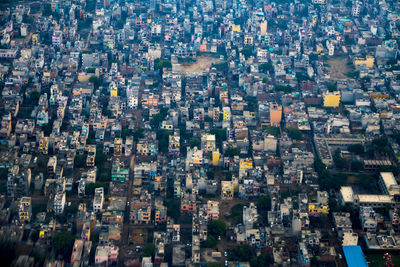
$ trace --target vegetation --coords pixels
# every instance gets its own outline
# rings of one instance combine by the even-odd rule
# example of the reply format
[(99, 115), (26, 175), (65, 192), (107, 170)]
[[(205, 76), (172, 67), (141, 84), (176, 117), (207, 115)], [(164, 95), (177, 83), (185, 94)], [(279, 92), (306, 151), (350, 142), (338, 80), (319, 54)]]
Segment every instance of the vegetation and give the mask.
[(144, 254), (144, 257), (154, 257), (155, 253), (155, 247), (154, 243), (150, 243), (146, 245), (143, 250)]
[(86, 156), (84, 155), (76, 155), (74, 159), (74, 168), (84, 168), (86, 165)]
[(169, 60), (165, 60), (158, 58), (159, 59), (155, 59), (154, 64), (155, 71), (156, 70), (162, 70), (164, 68), (171, 68), (172, 66), (171, 62)]
[(267, 133), (271, 135), (276, 136), (276, 137), (280, 135), (280, 128), (278, 127), (268, 126), (264, 128)]
[(209, 235), (213, 236), (217, 238), (220, 236), (224, 236), (226, 231), (226, 225), (224, 221), (220, 220), (215, 220), (210, 223), (209, 223), (208, 227), (208, 231)]
[(303, 135), (301, 131), (297, 129), (287, 129), (287, 133), (290, 138), (296, 140), (301, 140), (303, 139)]
[(240, 154), (240, 149), (235, 147), (229, 147), (225, 152), (225, 156), (232, 157), (241, 155)]
[(75, 237), (70, 232), (66, 231), (61, 231), (63, 232), (56, 233), (53, 238), (53, 247), (57, 255), (58, 255), (62, 256), (65, 261), (69, 262), (71, 257), (72, 249), (74, 243)]
[(259, 70), (260, 72), (267, 73), (274, 70), (273, 65), (270, 63), (263, 63), (259, 65)]

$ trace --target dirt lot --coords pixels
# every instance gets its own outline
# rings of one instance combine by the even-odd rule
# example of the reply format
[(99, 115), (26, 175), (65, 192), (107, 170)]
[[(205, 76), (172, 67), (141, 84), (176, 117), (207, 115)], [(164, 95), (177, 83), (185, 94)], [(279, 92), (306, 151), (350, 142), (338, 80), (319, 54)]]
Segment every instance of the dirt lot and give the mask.
[(237, 204), (248, 204), (250, 201), (235, 199), (231, 200), (224, 200), (220, 201), (220, 210), (221, 214), (220, 215), (220, 219), (224, 220), (228, 227), (232, 225), (230, 225), (231, 223), (230, 219), (231, 211), (232, 207), (236, 205)]
[(147, 229), (141, 228), (134, 228), (130, 230), (129, 235), (129, 242), (134, 245), (141, 245), (146, 244), (147, 240), (147, 237), (148, 233)]
[(334, 58), (336, 59), (331, 59), (325, 62), (326, 65), (327, 63), (330, 67), (329, 68), (330, 76), (331, 80), (337, 80), (348, 79), (348, 78), (345, 74), (352, 71), (351, 66), (350, 68), (347, 64), (347, 59), (345, 58)]
[(184, 63), (181, 65), (181, 69), (183, 73), (193, 73), (204, 72), (208, 72), (211, 65), (213, 64), (222, 62), (220, 59), (211, 57), (203, 56), (199, 56), (198, 58), (197, 56), (197, 61), (193, 63)]

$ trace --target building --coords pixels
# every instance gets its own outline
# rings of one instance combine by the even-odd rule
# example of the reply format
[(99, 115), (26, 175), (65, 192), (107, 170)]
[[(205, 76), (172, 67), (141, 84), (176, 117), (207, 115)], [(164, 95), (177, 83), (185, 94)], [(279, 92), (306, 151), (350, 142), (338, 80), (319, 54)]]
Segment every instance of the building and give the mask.
[(340, 105), (341, 95), (339, 91), (335, 91), (337, 92), (325, 92), (323, 95), (323, 103), (324, 107), (337, 107)]
[(224, 199), (233, 199), (234, 195), (234, 186), (232, 181), (221, 181), (221, 197)]
[(98, 265), (103, 265), (107, 266), (112, 265), (112, 264), (117, 262), (119, 252), (119, 248), (115, 246), (110, 245), (108, 246), (97, 246), (95, 256), (95, 264)]
[(59, 31), (54, 31), (53, 35), (52, 36), (52, 45), (57, 47), (61, 47), (60, 46), (62, 42), (62, 32), (58, 30)]
[(392, 196), (396, 195), (400, 195), (400, 187), (397, 182), (392, 172), (381, 172), (380, 175), (378, 184), (379, 184), (381, 190), (384, 194)]
[(342, 248), (344, 253), (347, 265), (347, 266), (352, 267), (368, 267), (365, 257), (362, 251), (360, 246), (343, 246)]
[(102, 186), (101, 188), (97, 188), (95, 189), (95, 193), (93, 203), (93, 211), (96, 212), (96, 213), (101, 211), (103, 207), (104, 197), (104, 189)]
[(374, 66), (375, 58), (371, 56), (367, 56), (366, 58), (360, 58), (358, 57), (354, 59), (354, 64), (356, 67), (359, 66), (365, 66), (367, 68), (372, 68)]
[(270, 104), (270, 122), (271, 126), (279, 126), (282, 119), (282, 106), (275, 104)]
[(21, 197), (18, 202), (18, 218), (20, 223), (24, 223), (28, 222), (29, 224), (32, 214), (31, 197)]
[(114, 160), (111, 172), (111, 178), (113, 182), (125, 182), (129, 181), (129, 166), (125, 166), (125, 162), (121, 161), (118, 158)]

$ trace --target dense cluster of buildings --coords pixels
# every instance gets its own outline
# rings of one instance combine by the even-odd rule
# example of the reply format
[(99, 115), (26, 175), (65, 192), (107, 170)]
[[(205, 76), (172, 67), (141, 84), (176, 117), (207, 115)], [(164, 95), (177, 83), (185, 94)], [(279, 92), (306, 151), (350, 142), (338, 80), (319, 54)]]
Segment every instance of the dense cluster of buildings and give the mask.
[(217, 0), (213, 1), (163, 0), (120, 1), (102, 0), (52, 0), (4, 6), (0, 12), (0, 81), (1, 89), (0, 112), (0, 217), (1, 223), (0, 240), (19, 252), (11, 261), (16, 266), (32, 266), (36, 264), (48, 266), (202, 266), (214, 262), (223, 266), (309, 266), (321, 264), (325, 266), (352, 265), (357, 254), (357, 264), (364, 266), (369, 259), (360, 248), (383, 256), (383, 251), (400, 250), (400, 187), (398, 183), (400, 152), (400, 57), (400, 7), (396, 1), (359, 0), (347, 1), (279, 1)]

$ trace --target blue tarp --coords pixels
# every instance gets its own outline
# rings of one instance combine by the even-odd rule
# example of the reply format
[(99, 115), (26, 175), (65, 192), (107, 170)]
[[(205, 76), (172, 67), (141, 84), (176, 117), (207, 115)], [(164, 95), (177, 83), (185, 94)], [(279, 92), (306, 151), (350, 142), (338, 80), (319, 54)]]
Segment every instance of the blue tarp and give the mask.
[(362, 251), (360, 246), (343, 246), (344, 256), (345, 254), (346, 261), (349, 267), (368, 267), (365, 257)]

